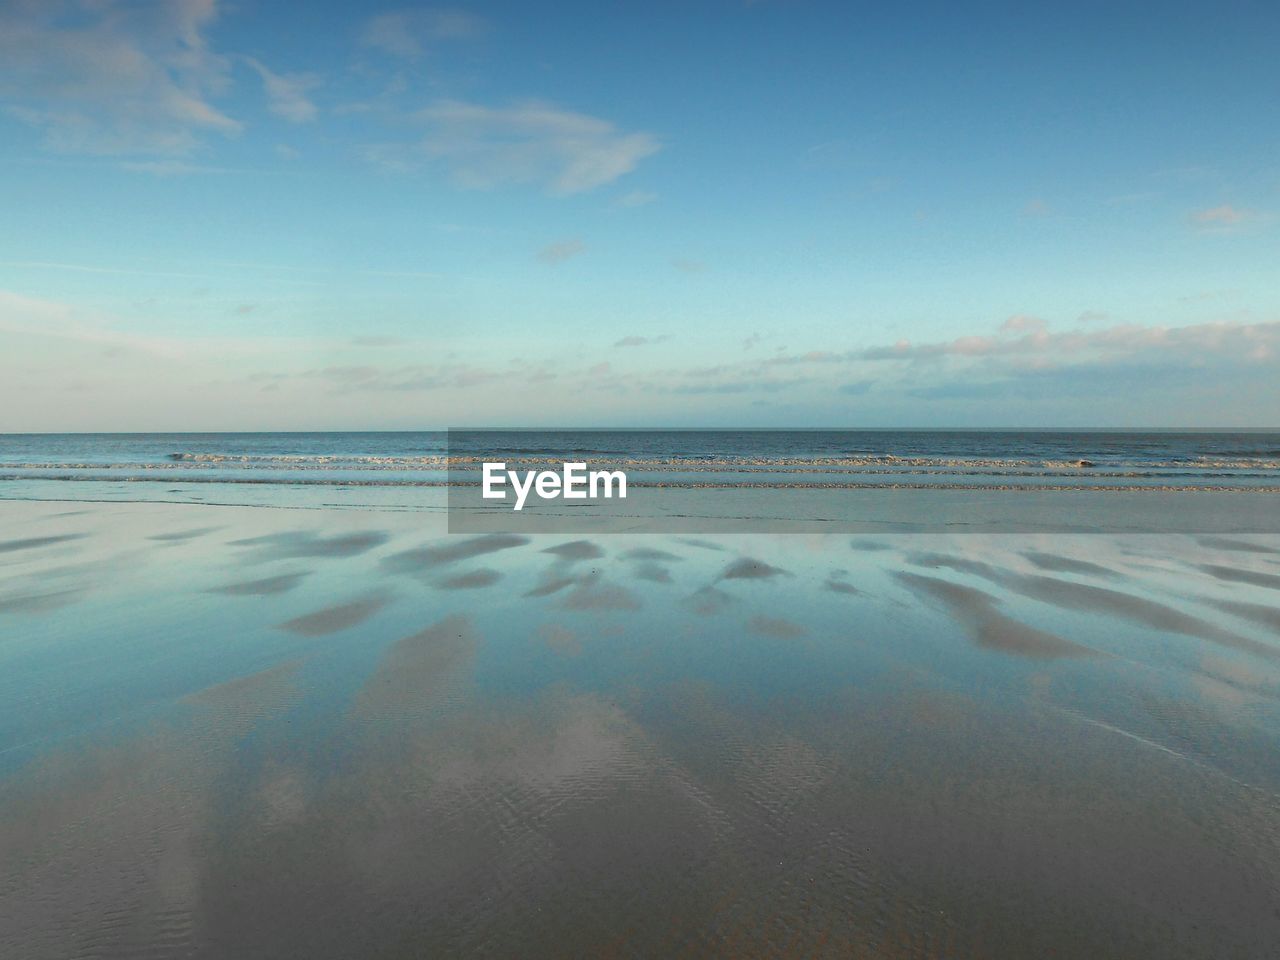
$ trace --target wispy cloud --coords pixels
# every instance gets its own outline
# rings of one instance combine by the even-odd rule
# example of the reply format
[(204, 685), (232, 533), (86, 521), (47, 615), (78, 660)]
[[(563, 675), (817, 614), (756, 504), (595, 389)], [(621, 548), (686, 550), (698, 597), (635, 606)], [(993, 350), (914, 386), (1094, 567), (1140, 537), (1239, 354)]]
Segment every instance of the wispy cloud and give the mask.
[(557, 195), (577, 194), (608, 184), (636, 168), (640, 161), (661, 149), (657, 138), (646, 132), (624, 132), (606, 120), (570, 111), (542, 101), (525, 101), (501, 108), (446, 99), (417, 112), (416, 120), (426, 127), (426, 137), (411, 151), (398, 153), (400, 163), (412, 162), (414, 156), (441, 164), (459, 186), (482, 189), (518, 184), (536, 184)]
[(487, 28), (487, 21), (463, 10), (438, 9), (399, 10), (382, 13), (369, 20), (361, 35), (361, 45), (403, 58), (414, 58), (422, 56), (431, 41), (468, 38), (482, 34)]
[(218, 14), (217, 0), (175, 0), (163, 3), (130, 3), (114, 0), (85, 3), (49, 0), (42, 2), (7, 3), (0, 6), (0, 96), (12, 115), (43, 129), (49, 146), (62, 151), (107, 154), (183, 154), (194, 148), (203, 133), (237, 134), (242, 125), (215, 106), (213, 98), (228, 87), (229, 60), (209, 49), (204, 32)]
[(1228, 298), (1234, 295), (1238, 291), (1230, 290), (1214, 290), (1210, 291), (1202, 291), (1178, 297), (1178, 302), (1183, 303), (1199, 303)]
[[(261, 81), (270, 113), (292, 124), (309, 123), (320, 117), (313, 95), (322, 80), (315, 72), (279, 72), (260, 58), (214, 51), (207, 37), (221, 9), (219, 0), (18, 0), (0, 4), (0, 111), (43, 130), (48, 147), (60, 151), (176, 162), (204, 144), (211, 135), (238, 136), (244, 125), (223, 106), (233, 80), (232, 63), (243, 63)], [(372, 164), (400, 172), (437, 167), (461, 187), (480, 189), (532, 184), (558, 196), (581, 193), (615, 182), (661, 148), (654, 134), (622, 129), (610, 121), (534, 99), (494, 105), (440, 99), (407, 116), (396, 105), (403, 89), (380, 106), (379, 116), (418, 133), (412, 140), (354, 147)], [(486, 30), (486, 21), (460, 9), (388, 11), (369, 20), (360, 36), (363, 47), (399, 57), (419, 57), (431, 42), (474, 36)], [(655, 195), (636, 190), (617, 201), (621, 206), (641, 206)], [(164, 174), (198, 172), (195, 167), (133, 168)]]
[(761, 362), (765, 366), (792, 366), (806, 364), (825, 364), (846, 362), (853, 357), (850, 353), (825, 350), (814, 350), (799, 354), (782, 353)]
[(293, 123), (302, 123), (314, 120), (318, 114), (317, 108), (308, 96), (309, 91), (319, 86), (321, 82), (320, 77), (313, 73), (276, 74), (255, 58), (245, 57), (245, 62), (261, 77), (271, 112)]
[(338, 365), (307, 370), (284, 378), (302, 381), (318, 381), (334, 392), (423, 392), (441, 390), (465, 390), (490, 383), (501, 378), (501, 373), (461, 363), (442, 363), (438, 364), (413, 364), (387, 368), (370, 365)]
[(376, 170), (390, 174), (408, 174), (417, 170), (419, 166), (415, 150), (400, 143), (371, 143), (358, 146), (355, 151), (358, 157)]
[(1136, 360), (1158, 356), (1168, 359), (1174, 355), (1192, 363), (1212, 358), (1227, 358), (1242, 362), (1271, 360), (1280, 344), (1280, 322), (1250, 324), (1226, 321), (1180, 327), (1125, 325), (1093, 330), (1073, 330), (1054, 334), (1041, 329), (1015, 336), (966, 336), (947, 341), (915, 343), (904, 340), (847, 354), (848, 358), (875, 361), (935, 361), (947, 359), (1012, 358), (1039, 360), (1045, 365), (1061, 366), (1071, 358), (1120, 358)]
[(715, 382), (703, 382), (678, 385), (670, 390), (675, 393), (689, 395), (716, 394), (772, 394), (791, 389), (812, 382), (810, 378), (788, 378), (744, 377), (745, 378), (723, 380)]
[(662, 335), (654, 337), (634, 335), (622, 337), (614, 343), (614, 347), (619, 348), (640, 347), (650, 345), (655, 345), (666, 341), (671, 338), (667, 335)]
[(27, 270), (31, 269), (65, 271), (83, 273), (128, 275), (156, 277), (174, 277), (198, 279), (208, 279), (208, 275), (199, 273), (123, 268), (107, 266), (48, 261), (26, 260), (0, 260), (0, 266)]
[(839, 392), (846, 395), (855, 396), (866, 395), (873, 387), (876, 381), (869, 379), (865, 379), (843, 384), (839, 387)]
[(586, 247), (580, 239), (574, 238), (548, 244), (537, 252), (537, 259), (544, 263), (551, 265), (556, 265), (581, 254), (585, 251)]
[(698, 259), (686, 258), (672, 258), (671, 265), (676, 269), (683, 273), (694, 274), (705, 272), (707, 268), (706, 263)]
[(231, 174), (257, 172), (246, 170), (202, 164), (196, 164), (176, 159), (160, 159), (158, 160), (128, 160), (119, 162), (119, 168), (130, 172), (148, 174), (160, 177), (168, 177), (213, 174)]
[[(495, 363), (491, 352), (467, 348), (442, 352), (437, 343), (348, 329), (342, 336), (286, 338), (257, 334), (227, 338), (153, 335), (130, 331), (128, 320), (87, 308), (0, 291), (0, 340), (34, 345), (32, 353), (0, 350), (0, 410), (15, 406), (26, 388), (15, 384), (31, 357), (43, 358), (37, 383), (69, 391), (76, 380), (98, 381), (98, 397), (135, 417), (149, 415), (139, 397), (164, 396), (181, 405), (198, 387), (204, 402), (244, 403), (260, 389), (292, 398), (282, 409), (370, 415), (370, 411), (394, 414), (402, 394), (427, 393), (456, 414), (498, 413), (503, 403), (526, 403), (529, 384), (544, 386), (530, 412), (535, 416), (573, 410), (586, 397), (602, 405), (640, 402), (636, 410), (722, 415), (762, 403), (771, 409), (852, 410), (874, 417), (887, 410), (937, 411), (945, 420), (955, 414), (1003, 419), (1011, 408), (1070, 418), (1086, 411), (1092, 416), (1141, 409), (1160, 413), (1168, 423), (1197, 421), (1197, 410), (1264, 411), (1280, 372), (1280, 321), (1207, 323), (1188, 326), (1128, 325), (1051, 328), (1030, 321), (994, 325), (995, 331), (946, 340), (863, 346), (843, 345), (758, 356), (741, 353), (739, 338), (726, 339), (719, 359), (672, 363), (672, 351), (638, 349), (667, 339), (639, 333), (621, 337), (613, 345), (626, 351), (625, 363), (598, 362), (563, 344), (535, 357)], [(255, 302), (231, 300), (226, 309), (242, 311)]]
[[(649, 392), (691, 394), (776, 393), (785, 390), (828, 390), (852, 397), (867, 394), (940, 400), (1022, 395), (1041, 386), (1045, 402), (1077, 396), (1110, 381), (1107, 389), (1137, 396), (1148, 390), (1166, 389), (1181, 376), (1183, 388), (1193, 383), (1199, 391), (1245, 389), (1276, 376), (1280, 361), (1280, 322), (1247, 323), (1222, 322), (1180, 327), (1125, 325), (1051, 333), (1043, 321), (1020, 314), (990, 335), (976, 334), (945, 341), (914, 343), (903, 340), (894, 344), (853, 349), (817, 349), (799, 353), (782, 352), (763, 359), (619, 375), (619, 381)], [(797, 371), (793, 376), (777, 376), (781, 370)]]
[(1008, 317), (999, 328), (1001, 333), (1023, 333), (1044, 331), (1048, 326), (1045, 320), (1025, 314), (1018, 314)]
[(1030, 200), (1024, 205), (1021, 212), (1023, 217), (1034, 218), (1043, 218), (1052, 215), (1053, 211), (1049, 204), (1041, 198), (1036, 197)]
[(655, 192), (638, 190), (623, 194), (614, 201), (615, 206), (623, 208), (635, 208), (648, 205), (656, 201), (659, 195)]
[(0, 333), (22, 335), (93, 347), (109, 351), (128, 351), (165, 359), (177, 359), (187, 355), (192, 342), (170, 337), (139, 336), (115, 329), (102, 318), (85, 312), (65, 303), (30, 297), (10, 291), (0, 290)]
[(1260, 215), (1257, 211), (1234, 207), (1228, 203), (1214, 207), (1196, 211), (1191, 214), (1191, 222), (1202, 230), (1214, 232), (1227, 232), (1235, 230), (1259, 219)]

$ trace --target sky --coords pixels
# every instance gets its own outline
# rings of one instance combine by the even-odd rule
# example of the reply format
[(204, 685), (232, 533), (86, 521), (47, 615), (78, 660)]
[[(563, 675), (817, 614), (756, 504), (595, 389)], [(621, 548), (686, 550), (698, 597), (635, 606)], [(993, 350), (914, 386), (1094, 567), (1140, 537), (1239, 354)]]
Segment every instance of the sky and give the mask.
[(0, 431), (411, 429), (471, 426), (1280, 427), (1280, 7), (1273, 3), (1076, 3), (564, 2), (425, 6), (201, 0), (0, 0)]

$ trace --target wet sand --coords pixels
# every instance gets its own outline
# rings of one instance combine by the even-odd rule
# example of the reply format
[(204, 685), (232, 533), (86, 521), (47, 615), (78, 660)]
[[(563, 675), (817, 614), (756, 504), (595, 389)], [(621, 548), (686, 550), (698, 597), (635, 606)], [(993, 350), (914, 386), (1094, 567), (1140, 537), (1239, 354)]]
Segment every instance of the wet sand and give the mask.
[(744, 957), (1273, 957), (1280, 932), (1280, 597), (1275, 588), (1280, 536), (831, 535), (444, 535), (440, 517), (367, 512), (116, 503), (0, 503), (0, 956), (29, 958), (521, 956)]

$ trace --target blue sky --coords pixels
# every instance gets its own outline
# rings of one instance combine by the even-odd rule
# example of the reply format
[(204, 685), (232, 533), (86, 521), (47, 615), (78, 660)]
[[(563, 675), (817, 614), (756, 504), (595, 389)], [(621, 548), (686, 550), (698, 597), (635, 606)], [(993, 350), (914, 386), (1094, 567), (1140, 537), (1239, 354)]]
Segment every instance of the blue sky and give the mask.
[(372, 7), (350, 4), (0, 0), (0, 430), (385, 429), (497, 424), (851, 426), (1280, 426), (1280, 61), (1276, 4), (1120, 4), (584, 3)]

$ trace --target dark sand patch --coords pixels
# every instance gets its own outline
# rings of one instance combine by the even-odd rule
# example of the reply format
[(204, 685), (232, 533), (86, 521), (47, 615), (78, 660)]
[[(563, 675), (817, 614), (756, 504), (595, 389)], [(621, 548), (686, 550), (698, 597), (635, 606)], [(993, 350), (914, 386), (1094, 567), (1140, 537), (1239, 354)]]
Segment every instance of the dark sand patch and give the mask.
[(998, 602), (995, 597), (977, 589), (937, 578), (905, 572), (895, 572), (894, 576), (916, 593), (941, 601), (956, 619), (966, 627), (977, 644), (985, 648), (1036, 659), (1097, 657), (1098, 653), (1090, 648), (1029, 626), (1007, 616), (996, 609)]
[(85, 538), (89, 535), (85, 533), (69, 534), (0, 541), (0, 553), (5, 553), (38, 548)]
[(935, 569), (946, 568), (984, 578), (1000, 583), (1002, 571), (986, 563), (943, 554), (931, 553), (911, 554), (906, 557), (907, 562), (916, 565)]
[(797, 639), (804, 636), (808, 633), (807, 628), (788, 620), (761, 615), (756, 615), (749, 620), (747, 624), (748, 629), (759, 635), (777, 639)]
[(119, 554), (99, 559), (60, 564), (41, 570), (38, 576), (31, 576), (26, 579), (38, 581), (37, 586), (55, 582), (78, 581), (78, 586), (89, 586), (101, 580), (117, 576), (121, 573), (122, 569), (133, 562), (133, 554)]
[(1106, 567), (1091, 562), (1049, 553), (1034, 551), (1029, 551), (1022, 554), (1038, 568), (1054, 572), (1074, 573), (1104, 577), (1116, 577), (1116, 572)]
[(228, 545), (240, 547), (251, 547), (257, 549), (262, 560), (317, 557), (326, 558), (344, 558), (360, 555), (387, 542), (390, 534), (380, 531), (369, 531), (325, 537), (321, 537), (310, 531), (292, 531), (233, 541)]
[(1204, 602), (1239, 617), (1267, 627), (1275, 633), (1280, 634), (1280, 608), (1270, 606), (1263, 604), (1204, 598)]
[(652, 548), (636, 548), (622, 553), (624, 559), (640, 561), (667, 562), (684, 560), (681, 556), (663, 550)]
[(639, 599), (634, 594), (622, 587), (602, 582), (597, 573), (579, 580), (576, 586), (564, 598), (561, 604), (565, 609), (580, 610), (625, 610), (632, 611), (640, 609), (642, 605)]
[(656, 583), (673, 583), (670, 572), (666, 568), (655, 562), (644, 562), (637, 565), (632, 574), (638, 579)]
[(437, 586), (443, 589), (459, 590), (464, 589), (476, 589), (490, 586), (501, 580), (502, 574), (495, 570), (484, 568), (466, 572), (438, 582)]
[(1242, 583), (1273, 589), (1280, 590), (1280, 575), (1271, 574), (1218, 565), (1200, 565), (1200, 569), (1220, 580)]
[(114, 960), (223, 954), (204, 927), (207, 888), (203, 886), (209, 839), (227, 825), (214, 798), (225, 799), (227, 785), (239, 781), (243, 755), (237, 748), (258, 722), (297, 702), (297, 692), (278, 666), (263, 673), (231, 681), (183, 698), (189, 717), (172, 724), (158, 717), (136, 736), (88, 736), (39, 757), (17, 777), (6, 777), (0, 788), (4, 817), (0, 824), (0, 918), (0, 954), (7, 958), (98, 958)]
[(539, 584), (522, 595), (530, 598), (549, 596), (577, 583), (580, 579), (575, 576), (562, 576), (545, 579)]
[(936, 554), (924, 554), (911, 561), (929, 567), (945, 567), (979, 576), (1020, 595), (1065, 609), (1095, 613), (1102, 612), (1160, 630), (1202, 639), (1269, 657), (1277, 655), (1277, 651), (1266, 645), (1223, 629), (1194, 616), (1156, 602), (1117, 590), (1044, 576), (1018, 574), (980, 562)]
[(727, 549), (724, 545), (711, 541), (695, 538), (675, 538), (676, 542), (702, 549), (719, 552), (722, 552)]
[(76, 602), (85, 592), (80, 587), (38, 594), (30, 594), (0, 597), (0, 614), (10, 613), (15, 614), (38, 614), (52, 611)]
[(284, 694), (293, 688), (293, 676), (306, 658), (297, 658), (254, 673), (216, 684), (197, 691), (183, 698), (184, 702), (223, 709), (251, 708), (250, 713), (257, 713), (262, 708), (279, 704), (286, 699)]
[(579, 656), (582, 652), (582, 644), (576, 633), (558, 624), (544, 624), (538, 631), (550, 649), (564, 656)]
[(850, 546), (855, 550), (872, 552), (887, 551), (893, 548), (889, 545), (878, 541), (861, 539), (855, 539), (850, 542)]
[(442, 686), (455, 677), (479, 645), (479, 638), (466, 616), (453, 616), (393, 644), (384, 655), (377, 668), (356, 694), (351, 713), (354, 718), (365, 720), (410, 719), (429, 715), (433, 705), (437, 705)]
[(306, 636), (321, 636), (345, 630), (357, 625), (371, 617), (389, 603), (390, 599), (386, 594), (377, 593), (343, 604), (335, 605), (294, 619), (278, 625), (278, 629)]
[(719, 614), (732, 605), (737, 602), (737, 598), (726, 592), (714, 586), (709, 585), (701, 588), (688, 597), (685, 602), (696, 615), (707, 616)]
[(741, 579), (767, 579), (781, 575), (790, 576), (790, 572), (753, 558), (743, 557), (733, 562), (722, 572), (720, 579), (724, 580)]
[(1280, 549), (1248, 541), (1244, 541), (1221, 537), (1198, 537), (1197, 541), (1200, 545), (1221, 550), (1267, 554), (1280, 554)]
[(209, 592), (232, 596), (264, 596), (281, 594), (293, 589), (306, 577), (310, 575), (310, 570), (287, 574), (227, 584), (213, 588)]
[(204, 527), (181, 531), (151, 535), (145, 538), (150, 541), (163, 542), (181, 542), (197, 538), (218, 531), (221, 527)]
[(570, 561), (575, 561), (600, 558), (604, 556), (604, 551), (597, 545), (590, 541), (584, 540), (578, 540), (557, 545), (543, 550), (543, 553), (551, 554), (563, 560)]
[(451, 563), (525, 545), (531, 541), (529, 537), (511, 534), (488, 534), (459, 541), (442, 543), (413, 549), (394, 554), (381, 560), (380, 565), (387, 572), (409, 574)]
[(860, 595), (861, 591), (852, 584), (843, 581), (832, 579), (828, 579), (824, 585), (825, 589), (829, 591), (846, 595)]

